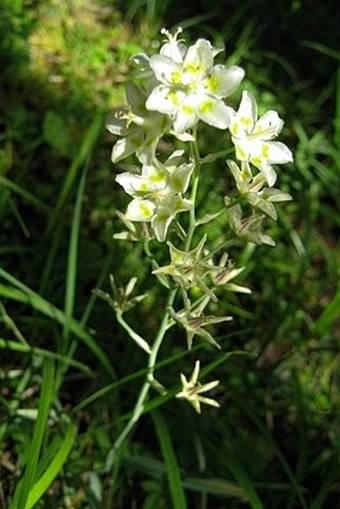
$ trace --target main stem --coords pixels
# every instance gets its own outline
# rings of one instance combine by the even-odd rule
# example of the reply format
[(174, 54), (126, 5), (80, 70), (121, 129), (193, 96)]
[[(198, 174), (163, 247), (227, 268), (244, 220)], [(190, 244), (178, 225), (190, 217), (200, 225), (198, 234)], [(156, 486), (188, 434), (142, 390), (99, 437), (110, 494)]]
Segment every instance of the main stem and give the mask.
[[(105, 468), (106, 471), (110, 471), (114, 463), (116, 455), (140, 418), (144, 410), (145, 405), (151, 386), (158, 385), (154, 378), (154, 371), (159, 350), (169, 326), (170, 310), (174, 301), (177, 292), (177, 288), (170, 290), (163, 319), (160, 325), (157, 335), (151, 348), (148, 363), (148, 372), (134, 408), (130, 418), (125, 427), (114, 443), (107, 457)], [(195, 164), (191, 194), (192, 207), (190, 209), (189, 224), (185, 245), (185, 251), (190, 251), (193, 236), (196, 226), (196, 215), (195, 208), (201, 163), (201, 160), (196, 139), (196, 132), (194, 132), (195, 139), (191, 144), (191, 149)]]
[(151, 348), (147, 368), (148, 368), (148, 372), (136, 403), (130, 418), (125, 427), (114, 443), (107, 457), (105, 468), (106, 471), (110, 471), (114, 463), (116, 455), (140, 418), (143, 412), (145, 404), (150, 388), (154, 382), (154, 371), (158, 353), (166, 332), (168, 329), (170, 315), (169, 314), (169, 310), (173, 303), (177, 291), (177, 287), (169, 292), (169, 294), (163, 319), (160, 325), (157, 335)]
[(185, 244), (185, 250), (187, 253), (190, 249), (193, 236), (196, 226), (196, 199), (197, 195), (200, 172), (201, 164), (201, 160), (198, 147), (196, 136), (196, 129), (194, 135), (194, 140), (191, 144), (192, 155), (194, 159), (195, 167), (193, 175), (193, 180), (190, 201), (191, 199), (192, 205), (190, 212), (189, 221), (189, 225), (186, 239)]

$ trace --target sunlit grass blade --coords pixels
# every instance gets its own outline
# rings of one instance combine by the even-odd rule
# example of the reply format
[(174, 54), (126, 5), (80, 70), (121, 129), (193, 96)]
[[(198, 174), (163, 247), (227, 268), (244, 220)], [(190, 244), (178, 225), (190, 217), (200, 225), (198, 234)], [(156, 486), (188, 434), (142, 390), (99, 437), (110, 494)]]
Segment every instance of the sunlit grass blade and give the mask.
[(86, 164), (82, 172), (77, 192), (75, 205), (71, 228), (68, 256), (66, 281), (65, 296), (65, 304), (64, 309), (66, 320), (63, 327), (63, 339), (66, 344), (68, 336), (70, 320), (73, 316), (76, 289), (77, 267), (79, 236), (81, 219), (82, 203), (86, 181), (88, 164)]
[(54, 362), (50, 359), (45, 359), (43, 366), (43, 373), (40, 397), (39, 402), (37, 418), (34, 429), (32, 441), (27, 452), (27, 461), (24, 475), (22, 483), (18, 484), (18, 495), (16, 509), (27, 509), (27, 501), (30, 491), (35, 480), (36, 471), (40, 452), (45, 432), (50, 408), (54, 395)]
[(187, 509), (187, 505), (179, 468), (169, 432), (167, 427), (160, 413), (156, 410), (152, 412), (152, 416), (165, 464), (170, 492), (172, 500), (172, 505), (177, 509)]
[(72, 424), (70, 424), (67, 430), (64, 438), (60, 444), (52, 461), (44, 472), (31, 489), (25, 509), (30, 509), (35, 506), (35, 505), (47, 490), (57, 476), (60, 472), (68, 457), (77, 435), (76, 427)]
[[(77, 435), (76, 427), (72, 424), (69, 424), (63, 439), (59, 437), (55, 439), (45, 452), (38, 464), (37, 471), (41, 474), (31, 488), (28, 495), (26, 504), (23, 509), (29, 509), (33, 508), (48, 489), (60, 472), (68, 457)], [(20, 509), (18, 505), (14, 501), (8, 509)]]

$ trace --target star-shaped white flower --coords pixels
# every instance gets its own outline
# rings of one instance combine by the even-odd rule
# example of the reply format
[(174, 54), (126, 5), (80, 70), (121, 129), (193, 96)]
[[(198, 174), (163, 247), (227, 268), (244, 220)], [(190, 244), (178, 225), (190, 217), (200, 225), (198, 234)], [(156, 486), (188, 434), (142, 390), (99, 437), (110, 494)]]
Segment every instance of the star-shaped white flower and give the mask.
[(201, 384), (198, 380), (199, 373), (200, 369), (200, 362), (201, 361), (197, 360), (192, 374), (190, 380), (188, 381), (185, 375), (181, 373), (180, 375), (182, 386), (182, 390), (175, 396), (181, 399), (185, 399), (193, 406), (197, 413), (201, 414), (201, 403), (209, 405), (215, 407), (220, 407), (220, 404), (216, 400), (202, 396), (200, 395), (214, 388), (219, 384), (218, 380), (213, 381), (206, 384)]
[(117, 175), (116, 180), (123, 187), (126, 192), (134, 198), (129, 204), (124, 217), (129, 221), (150, 222), (158, 241), (164, 241), (167, 233), (168, 228), (176, 214), (190, 209), (191, 205), (190, 201), (182, 197), (182, 193), (185, 193), (189, 185), (191, 175), (194, 168), (194, 163), (179, 163), (182, 151), (175, 151), (165, 163), (164, 165), (157, 161), (150, 165), (143, 166), (141, 175), (134, 174), (127, 172)]
[(273, 203), (287, 201), (291, 200), (293, 198), (287, 193), (285, 193), (278, 189), (271, 187), (264, 187), (265, 179), (263, 173), (257, 174), (254, 178), (246, 171), (242, 171), (234, 161), (228, 159), (227, 163), (235, 179), (236, 185), (242, 196), (254, 207), (258, 208), (273, 219), (277, 220), (277, 213)]
[(159, 139), (166, 129), (169, 122), (167, 117), (157, 112), (148, 111), (145, 107), (146, 94), (135, 84), (130, 81), (126, 87), (126, 94), (129, 107), (122, 109), (118, 109), (109, 114), (106, 124), (107, 129), (111, 133), (121, 137), (113, 146), (111, 160), (115, 163), (135, 153), (139, 161), (143, 164), (151, 164), (154, 157)]
[(229, 107), (231, 120), (229, 128), (236, 151), (236, 157), (241, 161), (247, 164), (251, 163), (263, 173), (269, 185), (273, 186), (276, 180), (276, 173), (271, 164), (282, 164), (294, 161), (292, 153), (286, 145), (280, 142), (271, 141), (281, 132), (284, 123), (276, 111), (270, 110), (258, 119), (257, 105), (253, 96), (245, 90), (242, 95), (242, 99), (237, 113)]
[(200, 39), (187, 49), (177, 38), (178, 32), (173, 36), (165, 31), (169, 41), (162, 46), (160, 54), (152, 56), (148, 62), (156, 78), (160, 83), (151, 93), (146, 102), (147, 109), (157, 111), (171, 116), (174, 121), (173, 130), (178, 133), (183, 133), (188, 129), (195, 126), (200, 119), (208, 124), (221, 129), (227, 128), (229, 124), (229, 109), (224, 103), (222, 99), (229, 95), (239, 84), (244, 76), (244, 70), (237, 66), (213, 65), (214, 57), (219, 51), (214, 49), (206, 39)]

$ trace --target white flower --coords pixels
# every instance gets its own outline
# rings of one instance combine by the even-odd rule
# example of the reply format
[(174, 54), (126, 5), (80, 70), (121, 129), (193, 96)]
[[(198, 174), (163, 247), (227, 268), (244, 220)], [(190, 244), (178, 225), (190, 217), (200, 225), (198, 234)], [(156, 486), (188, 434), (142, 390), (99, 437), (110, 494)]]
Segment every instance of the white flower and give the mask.
[(185, 193), (189, 185), (191, 174), (194, 168), (194, 163), (187, 163), (178, 164), (182, 151), (175, 151), (169, 159), (163, 164), (155, 160), (153, 164), (143, 166), (141, 175), (132, 174), (127, 172), (117, 175), (116, 180), (123, 187), (126, 192), (134, 198), (129, 204), (124, 217), (129, 221), (135, 221), (150, 222), (156, 236), (159, 241), (164, 241), (166, 236), (167, 230), (173, 219), (178, 212), (189, 210), (192, 202), (182, 197), (182, 193)]
[[(261, 232), (264, 215), (262, 214), (252, 213), (249, 217), (243, 218), (242, 215), (242, 209), (239, 203), (233, 206), (227, 209), (228, 219), (229, 224), (238, 237), (239, 237), (255, 244), (264, 244), (272, 246), (275, 246), (275, 241), (269, 236)], [(225, 199), (227, 205), (229, 206), (228, 199)]]
[(117, 141), (113, 147), (111, 159), (115, 163), (135, 153), (139, 161), (143, 164), (151, 164), (154, 157), (156, 149), (159, 139), (166, 129), (168, 122), (168, 118), (160, 113), (148, 111), (145, 107), (146, 94), (135, 84), (130, 81), (126, 87), (126, 96), (130, 107), (123, 109), (118, 109), (111, 113), (108, 117), (106, 126), (110, 133), (123, 137)]
[(182, 386), (182, 390), (175, 396), (178, 398), (185, 399), (193, 406), (197, 413), (201, 413), (201, 403), (216, 407), (220, 407), (220, 404), (216, 400), (202, 396), (200, 395), (206, 392), (217, 386), (220, 382), (217, 380), (213, 381), (206, 384), (201, 384), (198, 380), (199, 373), (200, 369), (200, 361), (196, 361), (195, 365), (194, 370), (189, 381), (187, 379), (184, 374), (181, 373), (180, 375)]
[(146, 102), (147, 109), (161, 112), (171, 116), (174, 120), (174, 131), (181, 134), (201, 120), (212, 126), (222, 129), (228, 128), (229, 123), (229, 109), (224, 103), (222, 99), (230, 94), (239, 84), (244, 76), (244, 70), (237, 66), (213, 65), (214, 56), (220, 51), (214, 49), (206, 39), (200, 39), (187, 49), (181, 42), (177, 41), (178, 31), (173, 37), (168, 32), (164, 32), (170, 40), (161, 47), (160, 54), (152, 56), (148, 62), (160, 84), (152, 91)]
[(251, 163), (263, 173), (269, 185), (273, 186), (276, 180), (276, 173), (271, 164), (282, 164), (293, 161), (292, 153), (287, 146), (280, 142), (275, 142), (271, 141), (281, 132), (284, 122), (275, 111), (271, 110), (258, 119), (257, 105), (253, 96), (245, 90), (242, 95), (242, 99), (237, 113), (229, 107), (231, 120), (229, 129), (232, 135), (232, 140), (235, 146), (237, 159), (247, 164)]
[(247, 169), (244, 171), (240, 170), (237, 164), (233, 160), (228, 160), (227, 163), (235, 179), (236, 185), (242, 196), (254, 207), (258, 208), (273, 219), (277, 220), (277, 213), (273, 203), (278, 202), (288, 201), (292, 199), (290, 195), (279, 190), (280, 189), (264, 187), (265, 181), (264, 173), (260, 173), (253, 178), (247, 171)]

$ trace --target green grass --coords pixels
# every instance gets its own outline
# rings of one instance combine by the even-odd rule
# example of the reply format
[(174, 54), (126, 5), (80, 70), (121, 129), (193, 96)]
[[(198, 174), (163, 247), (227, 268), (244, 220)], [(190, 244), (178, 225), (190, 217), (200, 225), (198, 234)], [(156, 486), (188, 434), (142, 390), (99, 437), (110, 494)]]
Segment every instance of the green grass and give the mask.
[[(65, 4), (51, 0), (26, 6), (23, 2), (3, 2), (0, 13), (0, 53), (4, 61), (0, 87), (0, 217), (1, 221), (0, 274), (0, 506), (14, 509), (61, 507), (85, 509), (138, 508), (240, 509), (244, 508), (337, 509), (339, 491), (339, 367), (340, 256), (338, 234), (340, 224), (339, 87), (339, 54), (335, 32), (325, 33), (325, 19), (333, 27), (333, 15), (322, 7), (319, 20), (305, 9), (303, 2), (274, 6), (262, 17), (254, 13), (253, 2), (220, 1), (210, 10), (208, 3), (147, 1), (115, 2), (79, 0)], [(276, 108), (285, 120), (283, 139), (294, 151), (295, 163), (278, 174), (281, 186), (294, 200), (280, 207), (278, 222), (269, 227), (277, 247), (271, 248), (229, 242), (223, 217), (209, 234), (212, 239), (225, 239), (231, 256), (246, 266), (242, 280), (253, 290), (251, 295), (224, 294), (218, 314), (233, 314), (234, 320), (216, 327), (214, 333), (224, 347), (220, 354), (198, 341), (188, 353), (183, 333), (169, 331), (155, 367), (155, 377), (169, 389), (163, 394), (151, 389), (138, 423), (109, 471), (106, 464), (114, 443), (125, 428), (146, 375), (145, 354), (118, 325), (111, 306), (97, 296), (110, 291), (110, 274), (114, 274), (118, 287), (125, 287), (131, 277), (138, 275), (136, 294), (151, 294), (123, 318), (151, 344), (162, 315), (166, 293), (155, 287), (149, 266), (137, 244), (114, 241), (111, 236), (122, 228), (114, 212), (125, 208), (124, 196), (114, 183), (114, 173), (129, 169), (129, 161), (113, 166), (109, 160), (113, 140), (104, 129), (105, 113), (123, 101), (123, 83), (133, 68), (128, 58), (136, 52), (156, 52), (159, 27), (185, 26), (189, 38), (207, 37), (215, 44), (226, 44), (228, 63), (243, 65), (248, 75), (244, 87), (250, 89), (264, 109)], [(203, 360), (202, 379), (220, 379), (216, 394), (222, 409), (204, 408), (200, 417), (184, 402), (174, 398), (180, 384), (179, 373), (189, 373), (197, 356)], [(202, 203), (217, 200), (228, 176), (224, 163), (213, 162), (205, 167), (205, 183), (199, 194)], [(201, 149), (203, 156), (221, 144), (214, 130), (206, 129)], [(271, 28), (271, 16), (278, 20), (276, 34)], [(258, 0), (259, 13), (267, 6), (265, 0)], [(158, 258), (165, 258), (161, 248), (154, 247)]]

